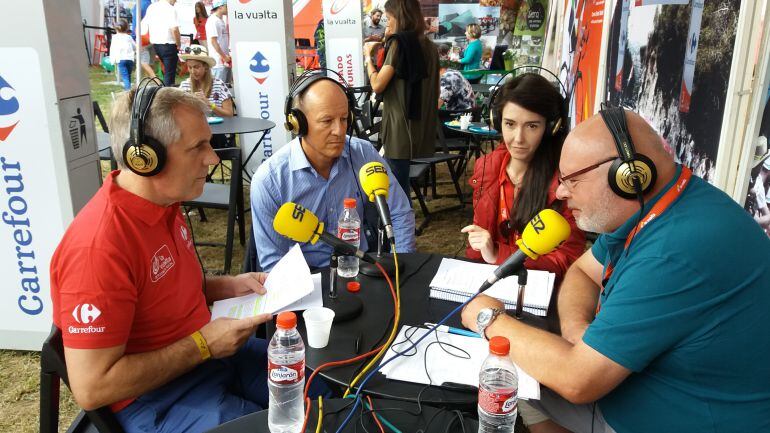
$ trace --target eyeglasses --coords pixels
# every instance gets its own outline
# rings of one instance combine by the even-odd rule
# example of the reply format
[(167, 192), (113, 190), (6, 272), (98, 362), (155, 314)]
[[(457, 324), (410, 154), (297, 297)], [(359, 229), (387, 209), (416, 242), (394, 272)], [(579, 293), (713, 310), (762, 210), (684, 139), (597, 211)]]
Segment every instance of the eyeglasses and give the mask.
[(199, 55), (202, 53), (207, 56), (207, 53), (204, 48), (200, 47), (185, 47), (185, 50), (184, 50), (186, 54), (190, 54), (191, 53), (195, 55)]
[(574, 179), (576, 177), (591, 171), (608, 162), (615, 160), (617, 158), (614, 156), (603, 160), (597, 163), (572, 173), (568, 175), (559, 177), (559, 182), (565, 186), (568, 190), (572, 191), (576, 183)]

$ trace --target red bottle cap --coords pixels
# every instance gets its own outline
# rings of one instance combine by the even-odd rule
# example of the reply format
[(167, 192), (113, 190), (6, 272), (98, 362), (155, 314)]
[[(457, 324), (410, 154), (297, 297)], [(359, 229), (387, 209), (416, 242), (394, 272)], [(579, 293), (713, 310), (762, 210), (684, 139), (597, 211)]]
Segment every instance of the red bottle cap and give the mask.
[(293, 312), (283, 312), (278, 315), (277, 320), (277, 327), (281, 329), (290, 329), (295, 327), (297, 322), (296, 314)]
[(359, 282), (355, 281), (351, 281), (347, 283), (347, 290), (352, 293), (359, 292), (361, 287)]
[(509, 340), (505, 337), (499, 336), (493, 336), (489, 341), (489, 348), (491, 353), (500, 356), (505, 356), (509, 354), (510, 348), (510, 344)]
[(356, 199), (354, 198), (345, 198), (343, 204), (344, 202), (344, 208), (348, 209), (352, 208), (356, 208)]

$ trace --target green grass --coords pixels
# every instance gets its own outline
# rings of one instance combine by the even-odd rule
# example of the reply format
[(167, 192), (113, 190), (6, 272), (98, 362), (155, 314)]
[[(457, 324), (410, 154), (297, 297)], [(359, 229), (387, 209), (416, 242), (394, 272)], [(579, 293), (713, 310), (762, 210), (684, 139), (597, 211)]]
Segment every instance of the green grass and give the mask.
[[(0, 428), (0, 432), (29, 433), (38, 432), (39, 400), (39, 354), (35, 352), (0, 350)], [(417, 249), (422, 252), (431, 252), (451, 255), (462, 249), (465, 237), (459, 233), (460, 228), (471, 222), (472, 211), (469, 205), (462, 210), (433, 214), (432, 221), (421, 236), (417, 237)], [(98, 102), (104, 114), (108, 118), (112, 104), (112, 94), (122, 92), (122, 86), (105, 83), (116, 80), (114, 73), (106, 73), (100, 68), (91, 68), (89, 72), (92, 99)], [(209, 221), (202, 224), (196, 216), (191, 214), (192, 226), (197, 240), (225, 241), (227, 211), (205, 210)], [(61, 386), (60, 431), (64, 432), (79, 411), (66, 386)], [(219, 269), (223, 268), (224, 256), (222, 248), (204, 247), (198, 249), (206, 269)], [(431, 211), (457, 205), (457, 198), (447, 196), (427, 202)], [(440, 166), (438, 176), (444, 182), (439, 185), (439, 194), (453, 194), (453, 186), (446, 181), (450, 178), (445, 168)], [(239, 271), (244, 249), (236, 242), (234, 248), (232, 274)], [(422, 216), (415, 201), (417, 222), (421, 222)], [(108, 164), (102, 163), (103, 175), (109, 171)], [(250, 228), (250, 215), (247, 214), (247, 235)], [(470, 188), (464, 183), (463, 190), (468, 194)], [(245, 193), (248, 204), (248, 187)]]

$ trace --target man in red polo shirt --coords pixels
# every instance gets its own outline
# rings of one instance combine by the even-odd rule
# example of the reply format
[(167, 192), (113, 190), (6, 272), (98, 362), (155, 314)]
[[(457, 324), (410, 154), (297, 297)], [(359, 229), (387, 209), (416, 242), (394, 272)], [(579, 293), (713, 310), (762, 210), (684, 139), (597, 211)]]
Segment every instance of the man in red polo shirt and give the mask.
[(158, 89), (144, 124), (144, 133), (157, 139), (166, 149), (166, 161), (158, 174), (146, 177), (127, 169), (122, 156), (123, 144), (128, 140), (133, 92), (121, 96), (114, 105), (110, 127), (113, 149), (122, 170), (111, 172), (98, 192), (71, 223), (51, 261), (53, 320), (62, 332), (71, 390), (78, 404), (86, 410), (109, 405), (127, 432), (204, 431), (228, 420), (267, 407), (266, 364), (266, 341), (253, 337), (256, 326), (270, 319), (270, 314), (237, 320), (221, 319), (211, 321), (207, 305), (214, 301), (255, 292), (263, 293), (264, 273), (253, 273), (221, 277), (203, 276), (193, 245), (192, 236), (180, 212), (180, 202), (200, 196), (209, 167), (219, 161), (209, 142), (211, 133), (204, 114), (207, 106), (197, 98), (175, 88)]

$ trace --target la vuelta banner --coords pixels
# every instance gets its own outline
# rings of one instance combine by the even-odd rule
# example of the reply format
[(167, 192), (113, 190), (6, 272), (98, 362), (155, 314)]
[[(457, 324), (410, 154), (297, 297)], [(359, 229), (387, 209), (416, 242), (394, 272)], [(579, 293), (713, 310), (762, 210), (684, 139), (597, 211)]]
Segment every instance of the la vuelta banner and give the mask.
[(562, 48), (562, 62), (559, 69), (559, 75), (567, 88), (569, 101), (569, 112), (572, 127), (593, 115), (594, 109), (597, 80), (599, 76), (599, 62), (603, 30), (605, 0), (578, 0), (569, 2), (565, 10), (565, 21)]
[[(283, 129), (284, 118), (283, 107), (295, 62), (293, 42), (287, 45), (287, 41), (293, 41), (292, 6), (291, 0), (228, 0), (228, 10), (231, 48), (233, 53), (233, 75), (239, 115), (269, 120), (275, 123), (276, 127), (266, 133), (263, 140), (246, 167), (247, 173), (253, 173), (260, 164), (291, 139), (290, 135)], [(244, 159), (256, 145), (261, 133), (240, 135), (241, 146)]]
[(360, 0), (323, 0), (322, 5), (324, 24), (327, 68), (334, 70), (342, 76), (349, 86), (361, 86), (365, 85), (363, 66), (362, 48), (363, 44), (362, 25), (362, 9)]
[(685, 113), (689, 112), (690, 108), (691, 97), (693, 90), (693, 78), (696, 62), (698, 45), (700, 33), (704, 0), (693, 0), (690, 19), (690, 23), (686, 48), (680, 96), (680, 101), (679, 110)]

